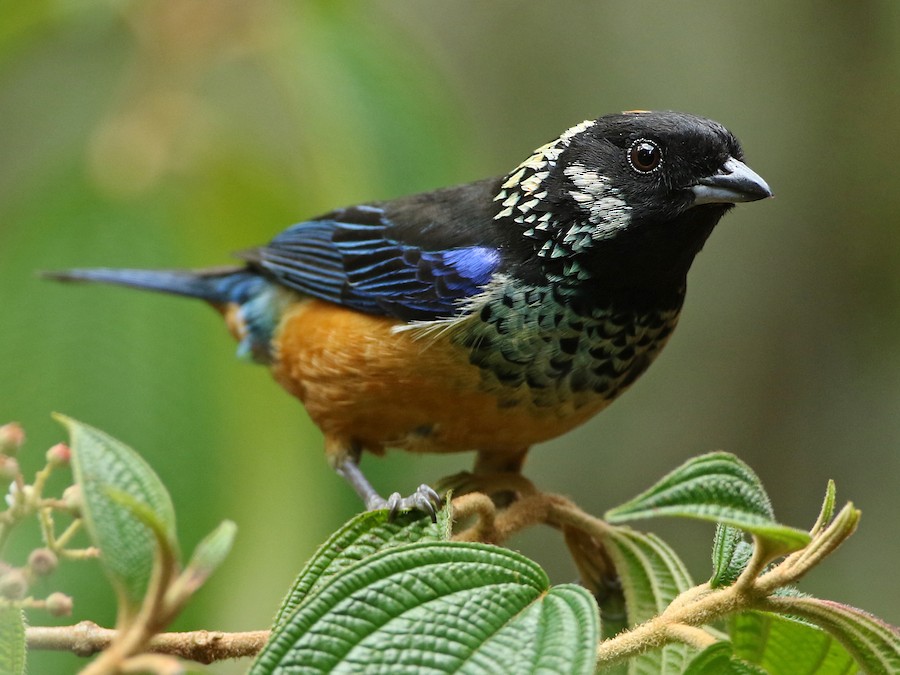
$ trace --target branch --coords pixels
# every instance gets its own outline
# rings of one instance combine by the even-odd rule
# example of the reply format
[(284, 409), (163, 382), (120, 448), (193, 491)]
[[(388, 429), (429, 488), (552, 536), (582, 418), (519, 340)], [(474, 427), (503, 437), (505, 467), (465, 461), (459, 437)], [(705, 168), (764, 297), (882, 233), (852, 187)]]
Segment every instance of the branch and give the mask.
[(677, 640), (693, 647), (699, 650), (705, 649), (717, 641), (716, 637), (707, 631), (698, 627), (681, 624), (673, 624), (668, 627), (668, 632), (671, 637)]
[[(753, 556), (739, 579), (731, 586), (715, 589), (703, 583), (680, 594), (658, 616), (598, 643), (597, 665), (610, 665), (677, 640), (701, 649), (715, 642), (716, 637), (701, 627), (726, 615), (760, 606), (775, 589), (793, 583), (813, 565), (839, 545), (855, 529), (858, 513), (849, 504), (828, 526), (817, 533), (810, 545), (788, 557), (783, 563), (762, 574), (773, 557), (772, 551), (757, 538)], [(606, 522), (585, 512), (568, 499), (559, 495), (538, 492), (522, 497), (505, 509), (498, 510), (487, 495), (475, 493), (457, 498), (454, 502), (466, 519), (476, 518), (476, 522), (454, 536), (459, 540), (485, 540), (501, 543), (517, 532), (540, 523), (562, 530), (585, 586), (591, 591), (602, 605), (616, 576), (614, 563), (603, 545), (612, 528)]]
[[(189, 632), (159, 634), (150, 639), (147, 648), (150, 652), (167, 654), (206, 664), (225, 659), (253, 656), (261, 650), (269, 636), (269, 631), (255, 631), (235, 633), (202, 630)], [(91, 621), (83, 621), (75, 625), (54, 627), (28, 627), (26, 633), (28, 649), (68, 651), (80, 656), (87, 657), (106, 649), (117, 635), (117, 631), (101, 627)]]

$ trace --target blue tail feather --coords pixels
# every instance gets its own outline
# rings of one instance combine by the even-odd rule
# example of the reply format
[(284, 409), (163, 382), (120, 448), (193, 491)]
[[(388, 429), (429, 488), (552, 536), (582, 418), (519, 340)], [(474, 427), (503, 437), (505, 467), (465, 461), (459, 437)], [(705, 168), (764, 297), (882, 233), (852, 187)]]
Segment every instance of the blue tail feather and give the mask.
[(76, 269), (42, 273), (46, 277), (63, 282), (90, 282), (110, 284), (201, 299), (216, 304), (231, 302), (242, 303), (260, 291), (260, 286), (266, 282), (260, 277), (242, 267), (230, 267), (195, 271), (187, 270), (153, 270), (143, 269), (97, 268)]
[(243, 267), (230, 267), (199, 270), (161, 270), (102, 268), (76, 269), (43, 273), (45, 277), (64, 282), (91, 282), (117, 285), (201, 299), (219, 308), (228, 304), (237, 305), (236, 320), (244, 326), (237, 354), (260, 363), (270, 363), (272, 355), (272, 339), (285, 306), (296, 298), (296, 294), (279, 288), (259, 275)]

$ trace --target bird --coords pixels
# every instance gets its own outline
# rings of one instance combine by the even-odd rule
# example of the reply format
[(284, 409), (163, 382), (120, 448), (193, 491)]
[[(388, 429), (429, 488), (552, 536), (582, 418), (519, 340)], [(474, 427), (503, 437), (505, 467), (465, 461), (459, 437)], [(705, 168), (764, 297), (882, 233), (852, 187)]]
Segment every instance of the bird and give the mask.
[(359, 468), (362, 454), (396, 449), (419, 453), (477, 452), (473, 475), (518, 475), (530, 447), (565, 433), (596, 415), (627, 390), (658, 356), (675, 328), (684, 302), (688, 269), (719, 221), (735, 204), (772, 197), (768, 184), (746, 164), (739, 140), (718, 121), (675, 111), (628, 111), (581, 122), (538, 149), (505, 175), (385, 201), (373, 201), (338, 209), (288, 227), (266, 244), (237, 253), (236, 265), (196, 270), (85, 268), (47, 273), (53, 280), (107, 283), (201, 299), (220, 312), (243, 357), (267, 366), (282, 388), (300, 400), (324, 436), (325, 454), (333, 468), (350, 483), (368, 509), (436, 511), (442, 498), (425, 484), (405, 498), (397, 491), (384, 499)]

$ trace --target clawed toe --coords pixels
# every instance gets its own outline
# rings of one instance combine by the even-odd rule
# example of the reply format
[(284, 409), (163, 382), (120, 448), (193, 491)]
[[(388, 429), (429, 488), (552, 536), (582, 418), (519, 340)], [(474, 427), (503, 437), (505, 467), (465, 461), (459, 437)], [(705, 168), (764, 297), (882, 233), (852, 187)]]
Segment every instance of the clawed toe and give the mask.
[(358, 464), (358, 452), (346, 452), (336, 465), (337, 472), (345, 478), (363, 500), (367, 510), (371, 511), (385, 509), (389, 510), (389, 518), (393, 520), (399, 512), (417, 510), (428, 514), (433, 523), (437, 521), (437, 511), (443, 506), (443, 501), (440, 495), (433, 489), (427, 485), (420, 485), (414, 493), (408, 497), (401, 497), (400, 493), (395, 492), (386, 499), (380, 496), (362, 472)]
[(385, 509), (389, 510), (389, 519), (393, 520), (400, 512), (416, 510), (426, 513), (433, 522), (437, 522), (437, 512), (441, 507), (443, 503), (439, 494), (429, 486), (424, 484), (419, 486), (413, 494), (407, 497), (403, 497), (397, 492), (391, 494), (386, 500), (379, 497), (370, 500), (366, 507), (370, 510)]

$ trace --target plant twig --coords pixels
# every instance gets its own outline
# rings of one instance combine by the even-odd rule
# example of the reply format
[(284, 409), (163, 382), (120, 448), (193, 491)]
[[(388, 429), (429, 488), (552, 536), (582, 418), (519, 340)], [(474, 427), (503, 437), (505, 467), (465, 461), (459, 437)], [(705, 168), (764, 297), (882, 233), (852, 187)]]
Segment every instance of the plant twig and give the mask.
[[(263, 647), (269, 636), (269, 631), (255, 631), (234, 633), (201, 630), (189, 632), (157, 634), (149, 640), (147, 648), (149, 652), (171, 655), (206, 664), (225, 659), (254, 656)], [(117, 631), (101, 627), (91, 621), (83, 621), (75, 625), (54, 627), (27, 627), (26, 638), (29, 649), (68, 651), (80, 656), (87, 657), (106, 649), (117, 635)]]
[(681, 624), (673, 624), (668, 627), (668, 633), (672, 638), (701, 650), (713, 644), (717, 641), (716, 637), (707, 631), (698, 627)]
[[(717, 638), (702, 627), (726, 615), (749, 609), (765, 607), (770, 593), (780, 587), (793, 583), (813, 565), (843, 542), (855, 527), (859, 513), (848, 504), (827, 527), (821, 527), (808, 547), (789, 556), (782, 563), (765, 572), (767, 566), (779, 552), (758, 539), (751, 559), (737, 581), (731, 586), (714, 589), (705, 583), (687, 590), (674, 599), (665, 610), (650, 620), (598, 643), (597, 665), (610, 665), (677, 640), (701, 649), (714, 643)], [(521, 498), (505, 509), (498, 511), (486, 495), (469, 494), (457, 499), (462, 511), (468, 518), (475, 517), (479, 520), (454, 538), (472, 541), (486, 537), (493, 543), (500, 543), (522, 530), (540, 523), (562, 530), (585, 585), (601, 600), (603, 582), (615, 578), (615, 568), (603, 545), (613, 526), (587, 513), (563, 496), (538, 492)]]
[[(726, 615), (750, 609), (777, 609), (777, 602), (768, 595), (777, 588), (793, 583), (812, 566), (842, 543), (854, 530), (860, 513), (848, 504), (828, 526), (815, 533), (810, 545), (767, 570), (774, 553), (757, 542), (756, 550), (740, 578), (732, 585), (713, 589), (707, 582), (684, 591), (654, 618), (599, 643), (596, 652), (598, 666), (606, 666), (673, 642), (681, 642), (702, 650), (718, 639), (703, 627)], [(66, 650), (86, 657), (107, 649), (103, 656), (92, 664), (97, 673), (113, 672), (99, 668), (100, 660), (116, 668), (136, 669), (147, 664), (134, 656), (142, 650), (207, 663), (225, 659), (255, 655), (266, 643), (270, 631), (227, 633), (207, 631), (155, 634), (172, 618), (179, 607), (166, 605), (164, 593), (176, 569), (164, 561), (158, 563), (157, 577), (136, 621), (122, 633), (86, 621), (69, 627), (27, 628), (28, 648)], [(532, 525), (543, 524), (562, 530), (584, 581), (601, 601), (603, 583), (615, 579), (616, 570), (603, 544), (616, 529), (604, 521), (585, 512), (568, 499), (559, 495), (538, 492), (524, 495), (504, 509), (498, 509), (487, 494), (471, 493), (454, 499), (456, 516), (469, 526), (454, 536), (454, 540), (501, 542)]]
[(183, 603), (188, 598), (183, 598), (181, 604), (170, 607), (166, 601), (166, 593), (179, 571), (179, 564), (174, 551), (163, 540), (159, 539), (150, 583), (142, 604), (136, 615), (124, 615), (120, 609), (118, 624), (123, 629), (118, 631), (115, 639), (99, 658), (85, 668), (82, 675), (102, 675), (119, 671), (122, 663), (127, 659), (137, 655), (146, 650), (147, 643), (170, 623), (180, 610)]

